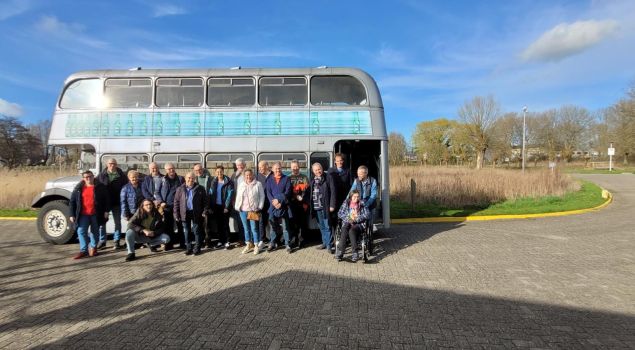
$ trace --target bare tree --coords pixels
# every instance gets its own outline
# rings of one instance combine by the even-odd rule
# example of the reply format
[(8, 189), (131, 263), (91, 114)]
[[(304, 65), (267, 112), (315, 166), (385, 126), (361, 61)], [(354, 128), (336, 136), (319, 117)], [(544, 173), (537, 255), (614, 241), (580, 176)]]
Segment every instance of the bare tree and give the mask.
[(396, 165), (403, 164), (407, 151), (407, 145), (404, 137), (402, 134), (395, 132), (391, 132), (389, 135), (389, 142), (388, 144), (389, 148), (388, 152), (390, 165)]
[(497, 119), (492, 130), (490, 141), (490, 155), (492, 162), (492, 166), (495, 167), (497, 161), (507, 158), (512, 158), (512, 151), (514, 146), (517, 146), (522, 143), (522, 121), (516, 113), (512, 112), (504, 114), (501, 118)]
[(6, 162), (8, 167), (15, 167), (22, 164), (28, 164), (35, 160), (39, 160), (37, 154), (41, 146), (40, 140), (31, 135), (17, 118), (0, 115), (0, 157)]
[(491, 95), (486, 97), (476, 96), (471, 101), (467, 101), (458, 109), (458, 115), (465, 124), (466, 130), (470, 145), (475, 149), (477, 158), (476, 161), (476, 168), (479, 169), (483, 167), (484, 157), (485, 153), (490, 146), (493, 127), (500, 114), (500, 106)]
[(562, 156), (567, 162), (571, 161), (576, 150), (580, 150), (583, 146), (589, 135), (589, 129), (592, 123), (592, 118), (589, 112), (584, 108), (573, 106), (564, 106), (557, 110), (557, 134), (559, 138), (559, 143)]

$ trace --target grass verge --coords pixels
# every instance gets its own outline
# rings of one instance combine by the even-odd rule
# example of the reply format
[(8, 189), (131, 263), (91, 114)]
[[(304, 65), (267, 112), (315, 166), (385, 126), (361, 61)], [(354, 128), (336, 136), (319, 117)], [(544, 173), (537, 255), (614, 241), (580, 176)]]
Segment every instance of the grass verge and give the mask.
[(595, 207), (601, 204), (606, 200), (602, 198), (602, 190), (599, 186), (587, 181), (581, 181), (581, 187), (579, 191), (572, 192), (568, 193), (563, 196), (548, 196), (537, 198), (524, 198), (506, 201), (482, 207), (468, 207), (460, 209), (452, 208), (448, 208), (432, 205), (416, 205), (413, 212), (409, 203), (391, 201), (391, 218), (442, 217), (455, 217), (497, 215), (530, 214), (547, 213), (583, 209)]
[(37, 217), (38, 213), (38, 211), (37, 210), (27, 209), (0, 209), (0, 217)]

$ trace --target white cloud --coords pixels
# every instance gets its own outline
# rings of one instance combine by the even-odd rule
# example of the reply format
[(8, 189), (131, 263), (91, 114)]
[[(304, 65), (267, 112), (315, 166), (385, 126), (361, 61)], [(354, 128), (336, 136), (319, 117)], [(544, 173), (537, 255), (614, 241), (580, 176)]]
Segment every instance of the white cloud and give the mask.
[(157, 5), (153, 5), (153, 17), (161, 17), (168, 16), (185, 14), (187, 13), (186, 9), (185, 9), (181, 7), (169, 4), (155, 4)]
[(23, 108), (19, 105), (18, 104), (9, 102), (1, 98), (0, 99), (0, 114), (3, 115), (11, 117), (18, 117), (22, 115), (23, 115)]
[(56, 16), (42, 16), (35, 25), (36, 29), (43, 33), (54, 37), (59, 40), (75, 42), (93, 48), (103, 48), (107, 46), (106, 42), (96, 39), (84, 34), (85, 28), (83, 25), (75, 23), (67, 23), (60, 21)]
[(553, 61), (558, 61), (569, 56), (582, 52), (590, 48), (614, 34), (619, 28), (618, 22), (614, 20), (608, 20), (600, 21), (590, 20), (588, 21), (579, 21), (572, 23), (561, 23), (545, 33), (528, 47), (525, 50), (521, 55), (522, 59), (527, 62), (534, 61), (540, 62)]
[(31, 6), (31, 2), (27, 0), (10, 0), (0, 4), (0, 21), (16, 16), (25, 12), (29, 10)]

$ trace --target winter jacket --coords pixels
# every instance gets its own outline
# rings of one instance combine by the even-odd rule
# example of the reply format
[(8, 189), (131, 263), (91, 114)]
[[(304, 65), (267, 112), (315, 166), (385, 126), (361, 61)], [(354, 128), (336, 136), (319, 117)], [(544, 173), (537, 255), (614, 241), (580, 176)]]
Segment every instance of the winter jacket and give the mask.
[[(310, 194), (309, 192), (310, 184), (308, 177), (303, 174), (293, 175), (292, 173), (289, 177), (291, 182), (292, 190), (291, 205), (298, 208), (302, 208), (303, 211), (307, 211), (309, 206)], [(298, 200), (298, 195), (303, 199)]]
[(239, 185), (236, 194), (236, 199), (234, 207), (236, 211), (241, 211), (243, 198), (246, 191), (249, 199), (248, 203), (250, 211), (259, 211), (263, 209), (264, 204), (266, 196), (263, 187), (261, 183), (257, 181), (253, 181), (249, 184), (243, 182)]
[(144, 229), (154, 231), (154, 237), (156, 237), (163, 233), (164, 233), (164, 227), (163, 218), (158, 211), (154, 211), (149, 215), (152, 215), (153, 219), (149, 227), (143, 227), (143, 221), (140, 217), (140, 211), (137, 211), (128, 222), (128, 229), (131, 229), (137, 233), (141, 234)]
[[(333, 179), (332, 177), (326, 174), (322, 174), (322, 181), (320, 182), (321, 204), (323, 209), (328, 213), (330, 212), (329, 208), (337, 209), (336, 196), (336, 191)], [(316, 215), (313, 204), (313, 192), (316, 185), (315, 177), (311, 182), (309, 193), (309, 206), (311, 210), (312, 216)]]
[(139, 205), (144, 198), (143, 197), (141, 188), (141, 184), (138, 184), (138, 191), (133, 187), (131, 183), (127, 183), (122, 189), (120, 195), (121, 216), (127, 219), (131, 218), (134, 214), (139, 206)]
[[(286, 216), (291, 219), (292, 213), (288, 209), (290, 199), (292, 195), (291, 181), (288, 176), (282, 174), (280, 181), (276, 184), (275, 176), (270, 176), (267, 180), (265, 187), (265, 191), (270, 204), (269, 211), (269, 216), (278, 218)], [(275, 198), (283, 205), (278, 209), (274, 207), (272, 202)]]
[(102, 184), (106, 185), (109, 197), (109, 204), (108, 211), (110, 211), (113, 206), (119, 205), (120, 200), (120, 196), (121, 190), (129, 181), (125, 173), (117, 166), (116, 171), (118, 176), (114, 181), (110, 182), (107, 169), (104, 169), (97, 177), (97, 181), (101, 182)]
[(377, 195), (377, 181), (373, 178), (369, 176), (363, 182), (356, 178), (353, 183), (349, 193), (356, 189), (360, 192), (360, 199), (370, 211), (375, 208), (377, 203), (376, 201)]
[(338, 217), (342, 222), (344, 224), (356, 224), (361, 225), (362, 229), (366, 229), (366, 224), (369, 216), (369, 212), (365, 205), (361, 201), (359, 202), (358, 213), (357, 217), (353, 220), (350, 216), (351, 209), (350, 208), (350, 199), (346, 199), (340, 208), (338, 212)]
[(352, 183), (352, 178), (349, 169), (345, 168), (339, 173), (336, 167), (332, 167), (328, 169), (327, 174), (332, 177), (335, 187), (337, 196), (336, 197), (336, 202), (338, 206), (342, 204), (347, 197), (349, 191)]
[[(204, 189), (204, 188), (196, 183), (194, 185), (191, 189), (193, 198), (192, 199), (192, 214), (194, 219), (198, 221), (202, 219), (202, 214), (208, 209), (208, 198)], [(173, 215), (176, 221), (183, 221), (186, 219), (187, 207), (187, 185), (183, 184), (177, 188), (174, 197)]]
[[(151, 174), (145, 176), (142, 183), (141, 182), (142, 191), (144, 198), (144, 199), (148, 199), (153, 201), (157, 198), (155, 198), (155, 194), (156, 190), (153, 177)], [(163, 175), (159, 173), (158, 176), (162, 177), (165, 175)]]
[[(109, 195), (106, 186), (98, 182), (95, 182), (94, 187), (94, 193), (95, 213), (97, 217), (98, 226), (106, 223), (105, 213), (109, 212)], [(75, 219), (74, 225), (76, 230), (82, 210), (82, 191), (85, 184), (84, 181), (80, 181), (73, 190), (70, 201), (70, 213)]]
[(166, 203), (167, 208), (172, 209), (174, 202), (174, 196), (178, 187), (182, 185), (185, 181), (183, 177), (178, 175), (174, 179), (170, 179), (166, 174), (161, 181), (161, 185), (155, 192), (155, 198), (161, 203)]
[[(231, 209), (232, 207), (231, 205), (232, 195), (234, 191), (234, 185), (230, 178), (224, 175), (224, 182), (221, 188), (221, 200), (223, 209)], [(211, 186), (209, 190), (209, 199), (210, 207), (216, 206), (216, 198), (217, 192), (218, 178), (214, 176)]]

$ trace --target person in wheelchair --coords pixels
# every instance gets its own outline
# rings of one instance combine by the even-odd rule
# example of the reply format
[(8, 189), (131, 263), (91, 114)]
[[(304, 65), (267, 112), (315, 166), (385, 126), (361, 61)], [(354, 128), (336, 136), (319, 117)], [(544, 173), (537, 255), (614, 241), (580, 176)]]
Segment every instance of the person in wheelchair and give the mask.
[(352, 252), (351, 261), (355, 263), (358, 259), (357, 244), (357, 237), (365, 230), (369, 216), (369, 212), (366, 206), (360, 200), (360, 192), (357, 190), (352, 190), (347, 198), (343, 203), (338, 213), (338, 217), (341, 222), (341, 228), (335, 256), (336, 260), (341, 261), (346, 247), (347, 239), (348, 237), (351, 242), (351, 248)]

